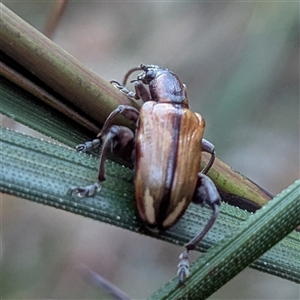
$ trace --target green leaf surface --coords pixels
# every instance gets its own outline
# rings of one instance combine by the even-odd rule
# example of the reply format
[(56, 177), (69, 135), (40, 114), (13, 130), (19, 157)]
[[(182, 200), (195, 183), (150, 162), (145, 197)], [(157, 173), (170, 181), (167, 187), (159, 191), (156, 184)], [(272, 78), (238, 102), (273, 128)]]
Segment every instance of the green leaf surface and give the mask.
[(74, 147), (75, 144), (87, 139), (93, 134), (72, 120), (71, 120), (48, 105), (39, 101), (38, 99), (27, 92), (21, 89), (1, 76), (1, 82), (0, 95), (1, 99), (0, 112), (10, 118), (40, 132), (69, 146)]
[[(236, 229), (231, 232), (231, 235), (225, 238), (197, 260), (192, 266), (190, 277), (187, 281), (186, 285), (178, 286), (178, 278), (175, 278), (154, 294), (148, 299), (187, 299), (192, 300), (205, 299), (208, 297), (252, 262), (266, 251), (276, 244), (297, 226), (300, 222), (300, 180), (298, 180), (282, 192), (260, 210), (243, 222)], [(289, 261), (289, 269), (295, 268), (295, 281), (299, 283), (300, 279), (299, 275), (296, 270), (300, 268), (300, 259), (299, 244), (294, 243), (294, 250), (297, 251), (295, 260)], [(270, 263), (265, 262), (266, 266), (272, 267)]]
[[(97, 176), (98, 160), (90, 155), (77, 153), (76, 151), (57, 144), (34, 138), (6, 129), (1, 129), (1, 146), (3, 158), (1, 166), (2, 170), (0, 177), (0, 187), (1, 191), (33, 201), (75, 213), (133, 231), (152, 236), (179, 245), (185, 244), (201, 230), (211, 215), (211, 210), (207, 207), (202, 208), (192, 203), (181, 220), (170, 230), (158, 234), (150, 233), (144, 230), (141, 222), (137, 216), (134, 197), (133, 174), (132, 170), (110, 161), (106, 162), (107, 179), (103, 184), (101, 192), (94, 197), (89, 198), (78, 201), (67, 194), (68, 188), (75, 185), (86, 185), (95, 181)], [(254, 268), (300, 283), (300, 233), (292, 232), (289, 236), (250, 265)], [(204, 251), (230, 233), (238, 229), (244, 221), (248, 219), (252, 214), (232, 206), (223, 203), (221, 207), (221, 214), (215, 225), (196, 250)], [(278, 213), (282, 214), (282, 211), (276, 211), (271, 215)], [(272, 223), (268, 222), (267, 225), (273, 228)]]

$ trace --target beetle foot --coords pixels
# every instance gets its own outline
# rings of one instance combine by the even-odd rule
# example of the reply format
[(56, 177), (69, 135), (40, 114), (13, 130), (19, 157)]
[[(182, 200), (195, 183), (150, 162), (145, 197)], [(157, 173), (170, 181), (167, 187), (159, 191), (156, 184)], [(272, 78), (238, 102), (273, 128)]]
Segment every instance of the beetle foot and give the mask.
[(182, 284), (183, 284), (185, 280), (189, 275), (189, 267), (188, 254), (188, 250), (186, 250), (182, 252), (179, 257), (180, 261), (179, 261), (177, 274), (179, 278), (179, 283)]
[(76, 147), (76, 151), (79, 152), (86, 152), (87, 150), (87, 145), (85, 144), (78, 144)]
[(91, 141), (86, 141), (86, 142), (82, 144), (78, 144), (76, 147), (76, 151), (78, 152), (82, 152), (84, 153), (89, 150), (93, 148), (95, 148), (99, 146), (100, 144), (100, 139), (98, 138), (96, 139), (95, 139)]
[(101, 190), (101, 182), (99, 181), (95, 183), (94, 184), (83, 187), (72, 187), (68, 190), (68, 194), (75, 198), (80, 199), (93, 196), (93, 195)]

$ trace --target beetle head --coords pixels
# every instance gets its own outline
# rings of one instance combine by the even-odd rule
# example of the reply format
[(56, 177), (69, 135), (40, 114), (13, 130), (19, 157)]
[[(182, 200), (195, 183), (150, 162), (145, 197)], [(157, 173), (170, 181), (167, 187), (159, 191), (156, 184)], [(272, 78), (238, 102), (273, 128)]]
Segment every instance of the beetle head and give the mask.
[(154, 80), (161, 71), (166, 70), (156, 65), (145, 65), (141, 64), (140, 67), (140, 69), (144, 71), (144, 72), (139, 75), (138, 74), (137, 81), (142, 81), (143, 83), (148, 85), (152, 80)]

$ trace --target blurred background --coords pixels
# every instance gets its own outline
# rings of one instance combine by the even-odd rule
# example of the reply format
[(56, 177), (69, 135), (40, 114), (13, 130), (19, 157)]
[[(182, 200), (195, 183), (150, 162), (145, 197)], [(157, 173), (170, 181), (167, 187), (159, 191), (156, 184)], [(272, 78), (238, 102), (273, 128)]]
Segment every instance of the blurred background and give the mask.
[[(277, 2), (160, 2), (129, 2), (125, 1), (93, 2), (70, 1), (53, 38), (55, 42), (105, 79), (122, 79), (127, 70), (142, 63), (159, 65), (173, 70), (187, 86), (190, 107), (204, 116), (207, 124), (206, 138), (215, 144), (218, 157), (275, 195), (299, 177), (299, 3)], [(144, 299), (175, 275), (178, 256), (182, 248), (52, 208), (1, 194), (2, 286), (2, 299), (108, 299), (108, 296), (94, 289), (79, 276), (78, 266), (85, 264), (114, 283), (134, 299)], [(248, 268), (209, 299), (300, 299), (299, 285)], [(49, 1), (10, 1), (1, 1), (33, 26), (42, 31), (53, 3)], [(8, 126), (30, 134), (35, 133), (3, 117), (1, 126)]]

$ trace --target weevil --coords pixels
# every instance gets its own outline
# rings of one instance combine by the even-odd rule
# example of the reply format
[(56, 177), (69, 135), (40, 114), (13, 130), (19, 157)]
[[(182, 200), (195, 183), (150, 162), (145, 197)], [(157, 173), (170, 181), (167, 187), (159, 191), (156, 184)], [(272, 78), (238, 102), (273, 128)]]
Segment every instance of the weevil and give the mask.
[[(100, 165), (97, 183), (84, 187), (71, 188), (70, 193), (80, 198), (94, 195), (101, 187), (101, 182), (105, 180), (105, 163), (107, 151), (112, 147), (124, 147), (131, 145), (134, 159), (135, 179), (135, 195), (137, 207), (140, 217), (148, 228), (155, 231), (166, 230), (177, 222), (184, 213), (191, 202), (202, 205), (207, 204), (212, 208), (213, 213), (205, 228), (186, 245), (179, 258), (178, 270), (179, 282), (182, 283), (189, 274), (188, 252), (193, 250), (213, 225), (218, 215), (221, 198), (213, 182), (206, 174), (213, 164), (215, 157), (215, 150), (213, 145), (203, 138), (205, 126), (205, 121), (201, 115), (190, 110), (186, 91), (186, 87), (174, 73), (168, 69), (153, 65), (145, 65), (141, 64), (140, 67), (129, 70), (125, 77), (123, 85), (114, 80), (110, 82), (130, 98), (144, 101), (140, 111), (131, 106), (121, 105), (109, 115), (96, 139), (77, 146), (78, 151), (84, 152), (94, 147), (101, 145), (100, 158)], [(120, 114), (137, 123), (135, 134), (128, 127), (112, 125), (115, 117)], [(135, 92), (125, 89), (126, 81), (132, 73), (139, 70), (143, 72), (134, 81)], [(204, 169), (200, 170), (201, 156), (201, 151), (210, 153), (210, 159)]]

